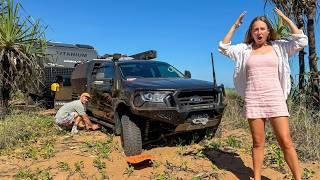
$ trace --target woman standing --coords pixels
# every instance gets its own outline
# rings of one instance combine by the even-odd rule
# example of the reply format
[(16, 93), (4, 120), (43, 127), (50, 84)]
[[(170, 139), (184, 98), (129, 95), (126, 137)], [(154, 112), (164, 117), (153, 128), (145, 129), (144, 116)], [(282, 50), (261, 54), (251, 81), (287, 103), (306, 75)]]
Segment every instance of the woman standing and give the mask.
[(244, 116), (248, 119), (253, 141), (252, 154), (254, 175), (254, 179), (261, 179), (261, 172), (264, 156), (265, 132), (265, 122), (269, 120), (276, 136), (278, 142), (284, 154), (285, 159), (295, 179), (301, 179), (301, 172), (297, 155), (290, 135), (288, 119), (289, 115), (286, 103), (287, 98), (291, 88), (290, 77), (290, 71), (288, 59), (292, 55), (307, 46), (307, 36), (303, 34), (291, 20), (282, 13), (279, 9), (275, 8), (275, 12), (286, 22), (291, 30), (292, 34), (289, 40), (280, 40), (278, 35), (272, 27), (266, 17), (260, 16), (253, 19), (246, 34), (245, 42), (231, 46), (231, 40), (234, 33), (241, 24), (246, 12), (241, 14), (219, 45), (219, 51), (223, 54), (236, 61), (236, 65), (234, 73), (234, 81), (235, 87), (238, 92), (244, 99), (245, 104), (244, 111)]

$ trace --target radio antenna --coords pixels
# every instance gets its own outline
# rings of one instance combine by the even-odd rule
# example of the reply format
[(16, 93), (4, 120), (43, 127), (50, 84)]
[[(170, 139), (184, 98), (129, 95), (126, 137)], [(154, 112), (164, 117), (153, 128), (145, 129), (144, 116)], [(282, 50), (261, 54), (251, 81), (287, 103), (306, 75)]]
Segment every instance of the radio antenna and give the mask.
[(211, 56), (212, 70), (213, 79), (214, 87), (217, 87), (216, 78), (214, 65), (213, 54), (211, 51)]

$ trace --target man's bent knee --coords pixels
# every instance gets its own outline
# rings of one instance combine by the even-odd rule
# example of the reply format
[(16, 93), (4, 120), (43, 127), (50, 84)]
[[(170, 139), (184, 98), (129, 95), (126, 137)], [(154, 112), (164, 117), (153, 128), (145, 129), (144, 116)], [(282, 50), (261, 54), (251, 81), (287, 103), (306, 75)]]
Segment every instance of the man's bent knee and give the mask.
[(72, 112), (71, 115), (75, 118), (79, 116), (80, 115), (76, 112)]

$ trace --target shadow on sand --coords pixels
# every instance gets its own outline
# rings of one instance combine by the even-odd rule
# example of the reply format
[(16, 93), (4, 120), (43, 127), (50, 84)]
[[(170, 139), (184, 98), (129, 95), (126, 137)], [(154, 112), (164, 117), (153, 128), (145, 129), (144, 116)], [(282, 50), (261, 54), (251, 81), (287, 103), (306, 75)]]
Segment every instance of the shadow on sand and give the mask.
[[(246, 180), (252, 178), (253, 180), (253, 170), (249, 167), (247, 167), (237, 153), (220, 150), (205, 149), (205, 153), (208, 159), (215, 165), (220, 169), (222, 169), (233, 173), (238, 179), (242, 180)], [(264, 180), (270, 180), (270, 179), (264, 176), (260, 177)]]

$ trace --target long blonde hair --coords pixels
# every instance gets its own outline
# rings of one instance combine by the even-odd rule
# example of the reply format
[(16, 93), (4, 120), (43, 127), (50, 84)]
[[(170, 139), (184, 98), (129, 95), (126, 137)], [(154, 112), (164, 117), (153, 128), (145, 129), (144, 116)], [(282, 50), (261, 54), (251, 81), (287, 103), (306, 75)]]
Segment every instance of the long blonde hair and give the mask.
[(273, 41), (279, 39), (280, 39), (280, 37), (278, 33), (274, 30), (271, 24), (268, 19), (264, 16), (259, 16), (255, 18), (254, 18), (250, 24), (249, 29), (247, 30), (244, 43), (249, 44), (250, 44), (255, 41), (254, 40), (252, 36), (251, 35), (252, 28), (253, 24), (257, 21), (264, 21), (262, 22), (266, 23), (268, 29), (270, 33), (269, 34), (267, 40), (267, 42)]

